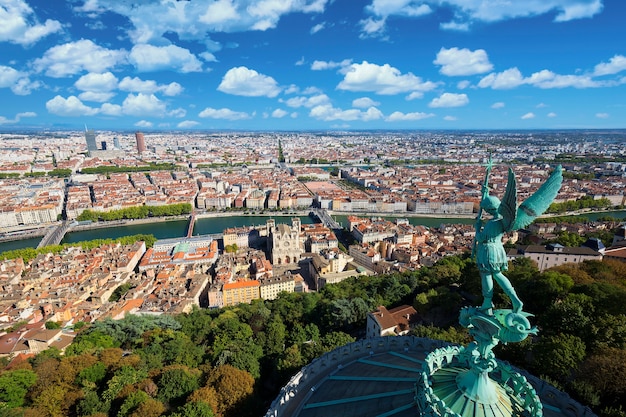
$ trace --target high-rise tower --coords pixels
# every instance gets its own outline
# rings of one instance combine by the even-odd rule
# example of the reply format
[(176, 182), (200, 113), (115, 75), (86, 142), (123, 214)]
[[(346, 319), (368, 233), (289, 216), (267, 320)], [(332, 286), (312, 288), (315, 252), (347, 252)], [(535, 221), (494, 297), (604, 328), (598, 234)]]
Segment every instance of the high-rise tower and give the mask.
[(137, 149), (138, 153), (142, 153), (146, 151), (146, 148), (145, 141), (143, 133), (139, 132), (135, 133)]
[(94, 130), (89, 130), (85, 125), (85, 138), (88, 152), (90, 153), (97, 150), (96, 134), (95, 134)]

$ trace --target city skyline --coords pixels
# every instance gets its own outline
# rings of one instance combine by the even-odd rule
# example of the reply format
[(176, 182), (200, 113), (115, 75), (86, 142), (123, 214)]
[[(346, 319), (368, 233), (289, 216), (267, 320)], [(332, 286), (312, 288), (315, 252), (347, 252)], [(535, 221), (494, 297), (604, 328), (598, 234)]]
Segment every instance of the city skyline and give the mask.
[(85, 124), (94, 129), (160, 130), (215, 129), (254, 130), (399, 129), (612, 129), (624, 127), (626, 87), (626, 27), (619, 21), (626, 8), (619, 0), (549, 0), (523, 3), (455, 0), (356, 0), (292, 0), (283, 2), (239, 0), (193, 1), (138, 1), (132, 4), (110, 0), (75, 0), (53, 7), (46, 1), (0, 0), (0, 95), (0, 129), (45, 128), (79, 129)]

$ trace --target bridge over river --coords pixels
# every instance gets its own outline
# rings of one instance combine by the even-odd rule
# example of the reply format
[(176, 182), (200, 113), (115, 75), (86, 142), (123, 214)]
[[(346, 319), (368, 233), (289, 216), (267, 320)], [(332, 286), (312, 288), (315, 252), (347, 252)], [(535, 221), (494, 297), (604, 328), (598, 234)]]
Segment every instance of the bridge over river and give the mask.
[(312, 211), (320, 220), (325, 226), (331, 229), (342, 229), (342, 226), (329, 215), (326, 209), (316, 208), (315, 207)]

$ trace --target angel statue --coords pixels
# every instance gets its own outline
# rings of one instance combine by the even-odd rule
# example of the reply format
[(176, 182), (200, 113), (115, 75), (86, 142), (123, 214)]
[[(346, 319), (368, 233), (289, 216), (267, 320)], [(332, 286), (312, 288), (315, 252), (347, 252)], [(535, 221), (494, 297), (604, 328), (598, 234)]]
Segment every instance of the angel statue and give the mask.
[[(510, 282), (503, 272), (508, 270), (508, 261), (502, 241), (504, 233), (526, 227), (547, 209), (557, 195), (562, 183), (562, 170), (560, 165), (553, 171), (547, 181), (518, 207), (517, 200), (516, 177), (509, 167), (507, 185), (502, 201), (496, 197), (489, 194), (488, 182), (492, 166), (491, 156), (486, 169), (486, 174), (482, 189), (482, 197), (475, 225), (476, 234), (473, 245), (472, 256), (476, 257), (477, 264), (481, 278), (483, 301), (480, 310), (489, 315), (493, 315), (493, 280), (499, 285), (511, 301), (513, 312), (518, 313), (522, 312), (523, 305)], [(483, 210), (492, 216), (484, 224), (482, 218)]]

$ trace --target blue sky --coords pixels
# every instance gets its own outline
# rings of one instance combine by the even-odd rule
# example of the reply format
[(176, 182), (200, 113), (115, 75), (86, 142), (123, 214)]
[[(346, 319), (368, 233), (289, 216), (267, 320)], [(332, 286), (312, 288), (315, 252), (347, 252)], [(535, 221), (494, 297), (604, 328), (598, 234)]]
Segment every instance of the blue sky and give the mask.
[(23, 127), (121, 129), (161, 130), (202, 129), (303, 130), (330, 129), (513, 129), (626, 128), (626, 3), (622, 0), (162, 0), (0, 0), (0, 129)]

